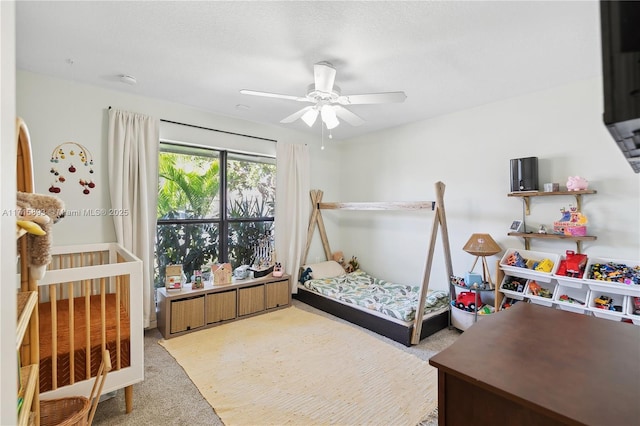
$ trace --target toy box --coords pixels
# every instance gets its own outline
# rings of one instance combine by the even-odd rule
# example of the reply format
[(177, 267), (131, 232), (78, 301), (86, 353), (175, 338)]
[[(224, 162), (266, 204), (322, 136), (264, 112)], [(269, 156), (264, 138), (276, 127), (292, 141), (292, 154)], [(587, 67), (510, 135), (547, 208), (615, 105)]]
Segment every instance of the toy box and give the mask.
[(516, 277), (505, 275), (502, 282), (500, 286), (500, 291), (506, 295), (514, 299), (520, 300), (524, 300), (524, 290), (526, 286), (528, 280), (526, 278)]
[(583, 279), (588, 259), (587, 255), (578, 253), (571, 250), (567, 250), (565, 255), (562, 256), (558, 267), (553, 276), (558, 282), (560, 284), (567, 287), (582, 288), (584, 283), (585, 283)]
[(628, 296), (623, 296), (619, 294), (594, 291), (589, 291), (588, 308), (594, 316), (615, 321), (621, 321), (624, 315), (624, 308), (628, 301)]
[(628, 318), (632, 320), (633, 324), (640, 325), (640, 297), (628, 296), (627, 299), (627, 304), (626, 308), (625, 313)]
[[(556, 270), (559, 263), (559, 255), (551, 253), (538, 252), (534, 251), (517, 249), (507, 249), (503, 257), (500, 262), (500, 267), (508, 275), (529, 279), (534, 279), (540, 282), (550, 282), (553, 274)], [(546, 269), (551, 268), (548, 272), (544, 270), (539, 270), (535, 269), (543, 262)], [(518, 262), (513, 261), (518, 258)]]
[(578, 288), (558, 284), (554, 293), (553, 300), (557, 307), (562, 310), (584, 314), (586, 310), (589, 297), (589, 291), (588, 287)]
[[(490, 315), (481, 315), (479, 312), (476, 316), (476, 312), (471, 312), (458, 308), (452, 303), (451, 309), (451, 325), (459, 330), (464, 331), (473, 325), (477, 321), (478, 321)], [(454, 301), (451, 302), (454, 303), (456, 302)]]
[(584, 280), (592, 291), (596, 292), (601, 291), (615, 291), (616, 293), (631, 296), (640, 296), (640, 261), (589, 257), (584, 276)]
[(533, 303), (544, 306), (551, 307), (553, 306), (553, 296), (555, 292), (556, 288), (556, 282), (539, 282), (536, 280), (529, 280), (525, 289), (525, 297), (529, 299), (531, 303)]

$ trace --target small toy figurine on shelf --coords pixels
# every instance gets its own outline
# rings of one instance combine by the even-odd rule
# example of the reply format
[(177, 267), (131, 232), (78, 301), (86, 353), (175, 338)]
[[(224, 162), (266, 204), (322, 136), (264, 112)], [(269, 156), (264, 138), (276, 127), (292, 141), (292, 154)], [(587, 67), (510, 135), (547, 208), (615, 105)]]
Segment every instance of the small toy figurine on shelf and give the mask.
[(561, 234), (575, 236), (586, 236), (586, 225), (588, 221), (587, 217), (578, 210), (576, 206), (569, 205), (569, 209), (561, 208), (562, 217), (557, 221), (554, 222), (553, 227), (553, 232), (556, 234)]
[(539, 234), (546, 234), (547, 232), (544, 224), (541, 224), (538, 231)]
[(282, 266), (280, 262), (276, 262), (274, 266), (274, 267), (272, 275), (275, 277), (282, 277), (284, 272)]
[(204, 284), (202, 278), (202, 272), (201, 270), (197, 270), (195, 271), (194, 272), (194, 277), (192, 283), (192, 289), (199, 289), (204, 288)]

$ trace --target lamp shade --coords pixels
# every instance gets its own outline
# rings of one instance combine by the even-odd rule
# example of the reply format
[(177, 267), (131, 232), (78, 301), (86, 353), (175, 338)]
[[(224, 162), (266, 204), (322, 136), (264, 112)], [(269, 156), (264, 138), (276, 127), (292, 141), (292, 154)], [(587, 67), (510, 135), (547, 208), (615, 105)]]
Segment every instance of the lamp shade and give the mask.
[(463, 248), (463, 250), (473, 255), (480, 256), (490, 256), (499, 253), (502, 249), (493, 239), (489, 234), (474, 233), (469, 239)]

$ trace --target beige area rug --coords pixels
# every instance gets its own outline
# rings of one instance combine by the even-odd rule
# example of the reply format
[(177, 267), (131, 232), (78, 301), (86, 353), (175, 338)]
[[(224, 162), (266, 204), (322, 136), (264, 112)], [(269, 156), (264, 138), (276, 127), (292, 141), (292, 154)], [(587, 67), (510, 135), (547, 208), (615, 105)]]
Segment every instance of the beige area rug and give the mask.
[[(178, 362), (227, 426), (246, 425), (416, 425), (437, 407), (437, 371), (425, 361), (381, 341), (355, 328), (294, 307), (284, 309), (181, 336), (160, 342)], [(170, 398), (180, 397), (178, 389), (175, 395), (166, 395)]]

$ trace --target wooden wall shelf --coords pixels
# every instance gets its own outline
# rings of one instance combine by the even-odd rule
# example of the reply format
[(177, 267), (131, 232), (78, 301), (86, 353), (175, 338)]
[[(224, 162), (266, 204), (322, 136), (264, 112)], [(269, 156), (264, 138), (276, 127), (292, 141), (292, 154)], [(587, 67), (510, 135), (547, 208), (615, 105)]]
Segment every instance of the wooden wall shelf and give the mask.
[(568, 195), (575, 196), (578, 210), (582, 211), (581, 200), (582, 202), (581, 196), (588, 194), (594, 194), (598, 192), (594, 190), (582, 190), (580, 191), (560, 191), (552, 192), (530, 191), (513, 192), (506, 194), (510, 197), (517, 197), (522, 198), (525, 205), (525, 214), (528, 215), (530, 214), (530, 197), (549, 196)]
[(561, 234), (549, 234), (531, 233), (509, 232), (507, 236), (511, 236), (524, 238), (525, 242), (525, 249), (530, 251), (530, 239), (556, 239), (573, 241), (576, 243), (577, 253), (581, 253), (582, 245), (581, 246), (582, 241), (593, 241), (598, 238), (595, 236), (573, 236)]
[[(579, 191), (559, 191), (551, 192), (531, 191), (513, 192), (506, 194), (510, 197), (515, 197), (522, 198), (525, 208), (525, 214), (530, 215), (530, 198), (542, 196), (575, 196), (578, 211), (582, 211), (582, 206), (581, 199), (582, 195), (593, 194), (598, 192), (594, 190), (581, 190)], [(516, 232), (509, 232), (508, 235), (523, 238), (525, 243), (525, 249), (530, 250), (530, 239), (565, 240), (576, 242), (577, 253), (582, 253), (582, 241), (593, 241), (598, 238), (595, 236), (576, 236), (550, 233)]]

